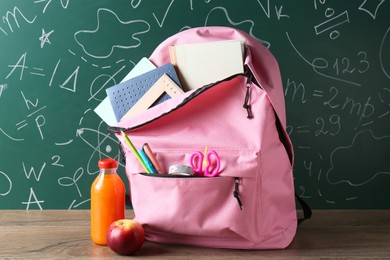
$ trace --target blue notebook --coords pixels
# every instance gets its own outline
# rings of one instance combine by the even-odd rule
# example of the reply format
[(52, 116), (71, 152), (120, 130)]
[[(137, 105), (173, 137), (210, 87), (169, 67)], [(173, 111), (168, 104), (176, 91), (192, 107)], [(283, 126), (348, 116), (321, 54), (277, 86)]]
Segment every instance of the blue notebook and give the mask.
[[(150, 89), (163, 74), (167, 74), (177, 85), (181, 87), (178, 77), (174, 68), (172, 64), (166, 64), (148, 72), (124, 82), (121, 83), (107, 89), (106, 90), (107, 95), (110, 100), (110, 102), (117, 120), (119, 122), (124, 115), (129, 111), (132, 106), (136, 104), (139, 99)], [(156, 101), (153, 105), (161, 103), (169, 99), (170, 97), (167, 93), (163, 93)]]

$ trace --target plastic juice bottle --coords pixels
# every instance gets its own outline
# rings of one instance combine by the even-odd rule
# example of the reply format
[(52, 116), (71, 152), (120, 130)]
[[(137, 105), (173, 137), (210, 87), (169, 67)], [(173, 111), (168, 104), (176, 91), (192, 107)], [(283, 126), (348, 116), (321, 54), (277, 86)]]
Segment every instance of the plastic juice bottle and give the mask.
[(91, 235), (92, 241), (96, 244), (103, 245), (107, 245), (106, 236), (109, 227), (114, 221), (125, 218), (125, 187), (123, 182), (116, 172), (118, 165), (116, 160), (110, 158), (99, 160), (98, 165), (100, 169), (100, 173), (94, 181), (91, 187)]

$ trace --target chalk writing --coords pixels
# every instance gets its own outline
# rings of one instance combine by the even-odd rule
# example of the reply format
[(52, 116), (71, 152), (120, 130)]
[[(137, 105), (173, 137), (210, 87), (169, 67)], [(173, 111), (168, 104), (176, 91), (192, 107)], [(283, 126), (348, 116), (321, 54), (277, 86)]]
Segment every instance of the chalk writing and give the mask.
[(42, 77), (47, 76), (43, 73), (44, 69), (43, 68), (33, 67), (32, 70), (34, 71), (30, 72), (31, 75), (40, 76)]
[(283, 6), (278, 6), (280, 7), (275, 6), (275, 10), (278, 20), (281, 20), (283, 18), (289, 18), (291, 17), (287, 14), (282, 13)]
[(378, 10), (380, 7), (385, 1), (386, 0), (376, 0), (375, 2), (372, 0), (364, 0), (362, 4), (360, 5), (358, 9), (363, 11), (370, 15), (373, 19), (376, 19), (377, 14)]
[[(48, 8), (52, 1), (53, 0), (35, 0), (34, 3), (43, 3), (47, 2), (46, 3), (43, 8), (42, 13), (45, 13), (47, 8)], [(59, 1), (61, 4), (62, 8), (67, 9), (67, 8), (69, 4), (69, 0), (59, 0)]]
[(0, 84), (0, 99), (2, 96), (3, 92), (7, 89), (8, 85), (6, 84)]
[(19, 23), (19, 19), (21, 19), (29, 24), (33, 24), (37, 17), (38, 16), (34, 16), (31, 18), (27, 18), (24, 14), (19, 8), (15, 6), (12, 12), (11, 11), (7, 11), (3, 17), (2, 15), (2, 22), (7, 25), (8, 25), (8, 28), (4, 29), (0, 26), (0, 31), (7, 36), (10, 35), (7, 33), (13, 33), (15, 25), (18, 29), (21, 28)]
[(6, 196), (11, 192), (12, 188), (12, 182), (8, 175), (5, 173), (1, 171), (0, 172), (0, 176), (2, 180), (0, 183), (0, 196)]
[(4, 131), (1, 127), (0, 130), (0, 132), (5, 136), (11, 140), (14, 141), (21, 142), (19, 141), (24, 141), (24, 138), (19, 138), (12, 136)]
[[(97, 170), (93, 171), (91, 170), (92, 166), (92, 163), (95, 164), (98, 158), (107, 157), (114, 158), (118, 160), (120, 155), (118, 150), (117, 155), (112, 155), (113, 150), (112, 147), (117, 145), (117, 140), (114, 139), (114, 137), (99, 131), (103, 124), (102, 121), (99, 125), (98, 129), (88, 128), (83, 128), (77, 129), (76, 136), (80, 138), (90, 147), (93, 151), (89, 158), (87, 166), (87, 170), (88, 174), (92, 175), (97, 173)], [(97, 138), (97, 143), (94, 142), (95, 138), (91, 138), (89, 134), (96, 134)], [(124, 165), (119, 162), (122, 166)]]
[(50, 165), (60, 167), (64, 167), (64, 165), (59, 163), (61, 159), (62, 158), (58, 155), (54, 155), (51, 159), (53, 160), (52, 164)]
[(28, 201), (23, 202), (21, 203), (26, 205), (26, 210), (29, 210), (31, 204), (36, 204), (40, 210), (43, 210), (41, 203), (43, 203), (46, 201), (42, 200), (38, 200), (33, 189), (34, 188), (30, 188), (30, 192), (29, 196)]
[(160, 28), (162, 27), (164, 23), (168, 13), (171, 7), (175, 0), (171, 0), (171, 1), (168, 6), (160, 22), (159, 20), (156, 16), (154, 12), (153, 15), (153, 16), (155, 19)]
[[(92, 81), (90, 89), (90, 93), (91, 97), (87, 100), (89, 101), (93, 99), (100, 101), (102, 100), (100, 99), (96, 99), (95, 96), (108, 86), (111, 86), (116, 85), (115, 76), (125, 69), (125, 66), (122, 66), (119, 70), (112, 75), (102, 74), (98, 76)], [(103, 79), (103, 84), (99, 85), (97, 82), (101, 80)], [(98, 85), (98, 89), (96, 90), (94, 90), (96, 84)]]
[[(150, 29), (150, 24), (143, 20), (132, 20), (122, 21), (115, 12), (109, 9), (105, 8), (99, 8), (97, 12), (97, 21), (96, 28), (92, 30), (81, 30), (77, 31), (74, 35), (74, 39), (87, 55), (96, 58), (107, 58), (111, 56), (116, 48), (123, 49), (127, 49), (136, 48), (140, 46), (142, 42), (138, 36), (147, 33)], [(107, 32), (102, 32), (101, 21), (103, 16), (109, 17), (109, 18), (114, 25), (112, 26), (118, 26), (122, 25), (123, 30), (121, 34), (125, 35), (124, 31), (128, 31), (130, 37), (122, 38), (120, 43), (107, 41), (103, 43), (107, 45), (103, 48), (100, 48), (102, 52), (95, 52), (91, 51), (94, 50), (93, 45), (89, 46), (88, 43), (82, 41), (81, 38), (89, 38), (93, 40), (92, 44), (97, 41), (101, 38), (100, 34), (104, 34)], [(111, 38), (116, 41), (115, 37)]]
[(54, 31), (55, 30), (52, 30), (46, 33), (44, 29), (42, 27), (42, 34), (39, 38), (40, 42), (40, 47), (43, 48), (47, 42), (47, 44), (51, 44), (49, 37)]
[(311, 62), (301, 54), (291, 40), (289, 35), (287, 31), (286, 34), (287, 38), (295, 52), (297, 53), (299, 57), (312, 67), (313, 71), (322, 76), (342, 82), (350, 84), (357, 86), (361, 86), (361, 84), (359, 83), (354, 82), (341, 78), (329, 75), (319, 71), (319, 69), (325, 69), (329, 67), (329, 62), (325, 59), (320, 57), (314, 58)]
[(60, 146), (65, 146), (71, 144), (73, 141), (73, 139), (70, 139), (70, 140), (63, 142), (55, 142), (55, 145)]
[(369, 61), (367, 59), (367, 53), (363, 51), (361, 51), (356, 54), (359, 58), (358, 66), (352, 66), (349, 58), (345, 57), (341, 58), (341, 63), (339, 58), (336, 58), (333, 67), (335, 70), (337, 77), (340, 73), (344, 74), (348, 73), (351, 74), (355, 71), (357, 71), (362, 74), (366, 72), (369, 69), (370, 65)]
[(85, 204), (89, 202), (90, 200), (91, 199), (87, 199), (85, 200), (84, 200), (75, 204), (77, 201), (78, 200), (73, 200), (71, 204), (68, 208), (68, 210), (75, 209), (76, 209)]
[(141, 0), (131, 0), (131, 5), (133, 9), (134, 7), (134, 9), (138, 7), (141, 3)]
[(46, 166), (46, 163), (43, 163), (40, 169), (38, 175), (36, 172), (34, 167), (31, 167), (29, 171), (27, 171), (26, 167), (24, 162), (22, 162), (23, 170), (27, 179), (30, 179), (31, 175), (32, 174), (33, 174), (37, 182), (38, 181), (39, 181), (41, 177), (43, 171)]
[[(334, 9), (328, 8), (327, 8), (325, 12), (325, 14), (326, 18), (330, 18), (329, 19), (315, 26), (314, 27), (315, 31), (317, 35), (322, 34), (322, 33), (337, 27), (345, 23), (349, 23), (349, 18), (347, 10), (337, 16), (331, 17), (335, 14)], [(333, 40), (338, 38), (340, 34), (340, 32), (336, 30), (333, 30), (329, 35), (329, 37)]]
[[(27, 53), (25, 52), (19, 59), (15, 65), (9, 65), (7, 66), (12, 68), (12, 69), (8, 75), (7, 74), (6, 79), (8, 79), (8, 77), (12, 75), (16, 68), (21, 68), (20, 77), (19, 75), (19, 80), (22, 80), (23, 78), (23, 73), (25, 68), (28, 68), (25, 66), (25, 62)], [(19, 63), (23, 62), (22, 63), (22, 64)]]
[(341, 119), (339, 115), (335, 114), (328, 119), (325, 119), (321, 117), (317, 118), (315, 121), (318, 126), (319, 129), (315, 132), (315, 136), (323, 135), (327, 135), (328, 134), (332, 136), (339, 134), (341, 130)]
[(297, 94), (301, 93), (300, 95), (300, 99), (301, 103), (305, 103), (307, 102), (307, 98), (304, 96), (306, 95), (305, 90), (306, 92), (305, 87), (303, 83), (296, 84), (295, 81), (289, 79), (288, 77), (285, 91), (285, 96), (287, 96), (291, 88), (292, 87), (293, 87), (292, 100), (293, 101), (294, 101)]
[(260, 41), (268, 48), (270, 48), (271, 44), (268, 41), (260, 39), (254, 35), (253, 29), (255, 24), (253, 20), (247, 19), (240, 21), (236, 22), (231, 19), (230, 17), (227, 9), (223, 7), (214, 7), (214, 8), (210, 10), (206, 17), (204, 25), (206, 26), (210, 25), (209, 19), (214, 13), (218, 11), (222, 11), (224, 14), (229, 24), (234, 27), (242, 24), (249, 24), (249, 34)]
[[(274, 82), (271, 74), (264, 73), (267, 59), (255, 59), (253, 70), (260, 71), (258, 80), (283, 94), (286, 106), (287, 130), (294, 147), (294, 177), (296, 193), (315, 208), (390, 208), (389, 192), (390, 178), (390, 130), (389, 126), (390, 110), (390, 41), (389, 2), (382, 0), (360, 0), (353, 4), (340, 1), (315, 0), (298, 6), (294, 1), (257, 0), (235, 1), (191, 0), (183, 1), (105, 0), (96, 1), (92, 4), (87, 1), (51, 0), (28, 1), (4, 1), (0, 15), (1, 60), (0, 67), (0, 208), (31, 209), (89, 209), (89, 187), (98, 173), (97, 161), (104, 157), (116, 158), (120, 164), (118, 171), (123, 177), (125, 171), (117, 138), (107, 132), (107, 125), (95, 114), (94, 109), (106, 96), (106, 89), (120, 82), (142, 57), (149, 57), (159, 44), (173, 34), (190, 28), (206, 26), (227, 26), (239, 29), (260, 41), (275, 57), (281, 71), (281, 82)], [(254, 54), (250, 45), (246, 50), (248, 54)], [(169, 61), (168, 51), (161, 58)], [(279, 103), (271, 100), (276, 107)]]
[(270, 18), (270, 5), (269, 0), (266, 0), (267, 3), (265, 8), (264, 6), (261, 2), (260, 0), (257, 0), (258, 3), (261, 8), (267, 17)]
[[(77, 68), (70, 74), (68, 78), (67, 77), (63, 83), (59, 85), (60, 87), (60, 88), (68, 90), (72, 92), (76, 92), (78, 75), (79, 69), (81, 67), (77, 66)], [(73, 81), (73, 85), (72, 83)]]
[[(372, 181), (382, 175), (389, 175), (390, 173), (388, 166), (389, 162), (388, 158), (384, 158), (380, 156), (376, 156), (364, 148), (365, 142), (362, 140), (367, 140), (370, 142), (375, 142), (377, 147), (380, 146), (384, 146), (389, 147), (390, 143), (390, 135), (380, 136), (375, 136), (371, 130), (360, 130), (353, 138), (351, 143), (344, 146), (338, 147), (331, 152), (330, 157), (331, 167), (326, 173), (326, 177), (329, 183), (334, 185), (344, 183), (355, 187), (364, 185)], [(346, 160), (354, 163), (350, 165), (352, 169), (348, 173), (344, 171), (344, 175), (348, 174), (348, 176), (343, 176), (339, 173), (336, 177), (335, 173), (335, 168), (339, 166), (339, 163)], [(354, 145), (356, 146), (360, 152), (365, 154), (367, 156), (359, 156), (360, 160), (355, 160), (350, 156), (355, 157), (352, 153)], [(362, 174), (354, 174), (360, 167), (364, 167), (365, 171), (358, 171)]]
[[(26, 98), (23, 92), (21, 91), (22, 96), (26, 106), (29, 111), (29, 113), (26, 118), (29, 118), (35, 115), (35, 114), (39, 114), (39, 115), (36, 116), (34, 120), (35, 121), (35, 125), (37, 129), (42, 140), (44, 140), (44, 136), (42, 128), (45, 125), (46, 121), (45, 117), (41, 114), (40, 114), (39, 113), (47, 107), (45, 106), (44, 106), (37, 108), (39, 103), (39, 99), (37, 98), (34, 104), (34, 102)], [(26, 119), (16, 123), (17, 129), (18, 130), (22, 129), (23, 128), (28, 125)], [(31, 112), (30, 111), (30, 110), (35, 110)]]
[[(379, 54), (379, 60), (383, 73), (385, 74), (388, 79), (390, 79), (390, 67), (386, 68), (385, 66), (384, 57), (384, 48), (386, 40), (388, 45), (389, 43), (390, 45), (390, 36), (389, 38), (390, 27), (388, 27), (384, 35), (380, 45)], [(387, 49), (388, 51), (388, 48)]]
[(61, 186), (66, 186), (64, 187), (71, 186), (75, 186), (79, 196), (82, 197), (82, 195), (79, 187), (77, 183), (81, 177), (82, 177), (84, 172), (83, 168), (78, 168), (76, 172), (74, 174), (72, 178), (70, 177), (62, 177), (58, 179), (58, 184)]

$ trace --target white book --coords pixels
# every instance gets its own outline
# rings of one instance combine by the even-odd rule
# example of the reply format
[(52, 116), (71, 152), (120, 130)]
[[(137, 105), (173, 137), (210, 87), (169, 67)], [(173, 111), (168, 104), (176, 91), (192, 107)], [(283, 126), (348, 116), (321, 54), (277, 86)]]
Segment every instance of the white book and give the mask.
[(173, 45), (169, 47), (171, 62), (177, 70), (182, 86), (185, 91), (191, 90), (208, 84), (213, 83), (233, 75), (244, 72), (243, 64), (243, 60), (245, 49), (245, 44), (244, 40), (228, 40), (224, 41), (215, 41), (211, 42), (187, 44)]

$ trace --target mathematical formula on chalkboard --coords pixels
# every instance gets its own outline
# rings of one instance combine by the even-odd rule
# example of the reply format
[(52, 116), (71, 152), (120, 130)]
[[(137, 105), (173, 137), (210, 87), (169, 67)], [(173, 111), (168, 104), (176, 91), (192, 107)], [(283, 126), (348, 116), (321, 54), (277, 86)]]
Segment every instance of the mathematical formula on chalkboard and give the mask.
[[(262, 42), (274, 55), (279, 63), (284, 89), (287, 114), (287, 129), (294, 146), (295, 155), (294, 172), (296, 192), (315, 208), (390, 208), (390, 160), (390, 16), (390, 1), (380, 0), (339, 1), (315, 0), (298, 3), (280, 0), (242, 0), (230, 1), (214, 0), (182, 1), (174, 0), (152, 1), (141, 0), (99, 1), (39, 0), (29, 1), (1, 1), (0, 9), (0, 209), (89, 209), (89, 188), (98, 171), (97, 162), (101, 157), (111, 157), (121, 161), (117, 138), (107, 133), (107, 126), (93, 111), (106, 95), (105, 90), (121, 81), (142, 57), (148, 57), (161, 41), (180, 31), (199, 26), (229, 26), (243, 30)], [(120, 163), (119, 173), (125, 181), (124, 165)]]

